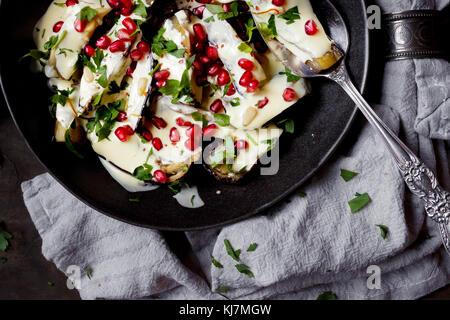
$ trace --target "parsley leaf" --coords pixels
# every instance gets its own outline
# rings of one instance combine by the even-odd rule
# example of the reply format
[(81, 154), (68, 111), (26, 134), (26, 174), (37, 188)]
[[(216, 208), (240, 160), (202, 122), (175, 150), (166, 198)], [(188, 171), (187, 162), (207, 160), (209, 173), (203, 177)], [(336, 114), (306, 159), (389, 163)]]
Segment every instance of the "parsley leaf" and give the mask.
[(285, 70), (286, 71), (278, 73), (281, 75), (286, 75), (287, 77), (287, 82), (295, 83), (301, 79), (301, 77), (296, 75), (297, 74), (292, 73), (291, 69), (285, 68)]
[(71, 139), (70, 129), (68, 129), (65, 133), (65, 144), (68, 150), (70, 151), (76, 156), (80, 159), (84, 159), (84, 156), (77, 151), (74, 146)]
[(158, 32), (153, 38), (152, 47), (153, 52), (158, 56), (162, 57), (164, 50), (165, 50), (170, 54), (178, 58), (183, 58), (187, 50), (186, 48), (179, 49), (174, 41), (170, 40), (167, 40), (164, 38), (165, 28), (161, 28)]
[(215, 259), (213, 255), (211, 255), (211, 260), (213, 265), (217, 268), (223, 268), (223, 266), (220, 262)]
[(221, 286), (219, 287), (214, 291), (219, 292), (226, 292), (230, 290), (230, 288), (226, 286)]
[(148, 15), (146, 6), (145, 5), (142, 0), (139, 0), (134, 11), (134, 15), (135, 14), (139, 16), (140, 16), (145, 19)]
[(355, 198), (347, 203), (349, 204), (352, 213), (355, 213), (359, 211), (369, 204), (371, 202), (371, 198), (369, 197), (368, 193), (362, 194), (357, 193)]
[(379, 225), (375, 225), (380, 229), (381, 237), (384, 239), (386, 239), (387, 235), (389, 231), (389, 228), (388, 227), (384, 225), (378, 224)]
[(347, 182), (354, 178), (354, 177), (358, 175), (358, 173), (350, 171), (343, 169), (341, 169), (341, 174), (340, 174), (342, 178), (343, 178), (345, 182)]
[(239, 13), (238, 10), (238, 2), (234, 2), (230, 4), (230, 8), (229, 12), (225, 12), (224, 8), (220, 5), (211, 4), (207, 4), (205, 5), (208, 10), (211, 14), (216, 15), (219, 19), (220, 20), (225, 20), (230, 18), (237, 17)]
[(317, 300), (338, 300), (338, 299), (337, 295), (330, 291), (328, 291), (323, 293), (318, 296)]
[(90, 267), (88, 267), (86, 271), (87, 278), (88, 277), (91, 281), (92, 273), (92, 268)]
[(153, 177), (152, 173), (153, 167), (152, 166), (148, 164), (145, 164), (141, 166), (136, 168), (133, 173), (133, 176), (142, 181), (149, 181), (153, 179)]
[(94, 19), (97, 14), (97, 11), (93, 9), (89, 6), (85, 6), (85, 7), (81, 9), (81, 11), (77, 14), (77, 18), (81, 21), (85, 21), (89, 22)]
[(225, 114), (214, 114), (214, 118), (218, 125), (222, 127), (226, 127), (230, 125), (230, 116), (229, 116)]
[(297, 195), (301, 198), (304, 198), (308, 195), (305, 193), (300, 191), (296, 193), (298, 194)]
[(235, 261), (239, 262), (239, 257), (236, 253), (236, 252), (231, 245), (228, 239), (224, 239), (224, 243), (226, 248), (226, 250), (229, 256), (233, 258)]
[(280, 126), (283, 124), (284, 124), (285, 130), (287, 133), (293, 134), (295, 130), (295, 123), (293, 119), (285, 119), (283, 120), (278, 122), (277, 125)]
[(249, 278), (253, 278), (254, 276), (252, 272), (250, 271), (248, 266), (244, 264), (236, 264), (235, 266), (237, 270), (241, 273), (246, 274)]
[(246, 53), (250, 53), (254, 50), (253, 49), (251, 46), (244, 42), (242, 42), (238, 47), (238, 49), (242, 52)]
[(258, 28), (256, 27), (254, 22), (252, 18), (249, 18), (246, 24), (245, 25), (246, 29), (247, 43), (251, 42), (251, 41), (253, 37), (253, 31)]
[(257, 243), (253, 243), (248, 247), (247, 252), (251, 252), (255, 251), (258, 246), (258, 245)]
[(1, 226), (3, 223), (1, 219), (0, 220), (0, 250), (4, 252), (6, 251), (6, 250), (9, 246), (9, 241), (7, 240), (11, 240), (13, 237), (12, 235), (1, 228)]
[(285, 20), (287, 20), (286, 24), (291, 24), (295, 22), (295, 20), (300, 20), (300, 15), (298, 9), (298, 7), (297, 6), (288, 10), (283, 14), (279, 16), (281, 18)]

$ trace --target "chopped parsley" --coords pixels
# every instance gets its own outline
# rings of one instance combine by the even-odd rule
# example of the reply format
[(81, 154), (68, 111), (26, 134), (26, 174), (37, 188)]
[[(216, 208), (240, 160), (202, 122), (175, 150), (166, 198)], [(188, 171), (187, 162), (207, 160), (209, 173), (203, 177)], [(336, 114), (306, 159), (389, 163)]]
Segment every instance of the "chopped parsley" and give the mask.
[(6, 250), (9, 246), (9, 239), (10, 241), (13, 237), (12, 235), (3, 229), (3, 222), (0, 218), (0, 250), (4, 252), (6, 251)]
[(116, 81), (111, 81), (113, 82), (109, 83), (108, 90), (109, 90), (108, 95), (110, 95), (114, 94), (119, 93), (124, 90), (128, 87), (128, 83), (124, 81), (122, 82), (120, 86), (118, 85)]
[(249, 278), (253, 278), (254, 276), (252, 272), (250, 271), (248, 266), (244, 264), (236, 264), (235, 266), (237, 270), (241, 273), (246, 274)]
[(359, 211), (369, 204), (371, 201), (371, 199), (367, 193), (362, 194), (356, 193), (355, 198), (347, 203), (349, 204), (352, 213), (355, 213)]
[(71, 139), (71, 133), (69, 128), (65, 133), (65, 144), (68, 150), (71, 152), (80, 159), (84, 159), (84, 156), (78, 152), (75, 148)]
[(104, 51), (100, 49), (97, 49), (95, 54), (92, 58), (93, 63), (84, 55), (80, 55), (79, 58), (80, 58), (83, 65), (89, 68), (92, 72), (97, 74), (101, 76), (96, 79), (97, 83), (103, 87), (104, 88), (108, 87), (107, 69), (106, 65), (102, 66), (101, 64), (103, 60), (105, 57)]
[(230, 4), (230, 10), (229, 12), (225, 12), (224, 8), (220, 5), (211, 4), (207, 4), (205, 5), (208, 11), (212, 14), (217, 16), (219, 20), (225, 20), (230, 18), (237, 17), (239, 13), (238, 10), (238, 2), (234, 2)]
[(171, 79), (167, 80), (167, 85), (163, 86), (164, 87), (159, 88), (159, 92), (166, 96), (173, 96), (172, 103), (176, 103), (184, 97), (186, 102), (190, 102), (194, 100), (190, 93), (191, 91), (191, 87), (189, 74), (189, 70), (187, 68), (183, 73), (180, 81)]
[(295, 22), (295, 20), (300, 20), (300, 15), (298, 9), (298, 7), (297, 6), (288, 10), (283, 14), (279, 16), (280, 18), (285, 20), (287, 21), (286, 24), (291, 24)]
[(375, 226), (380, 229), (381, 238), (386, 239), (387, 235), (389, 231), (389, 228), (388, 227), (384, 225), (379, 224)]
[(226, 127), (230, 125), (230, 116), (229, 116), (225, 114), (214, 114), (214, 118), (218, 125), (222, 127)]
[(194, 206), (194, 200), (196, 196), (194, 195), (193, 194), (190, 200), (192, 206)]
[(88, 277), (91, 281), (92, 273), (92, 268), (90, 267), (88, 267), (86, 271), (87, 278)]
[(165, 28), (161, 28), (158, 32), (153, 38), (152, 49), (153, 51), (156, 55), (161, 57), (165, 51), (170, 54), (178, 58), (183, 58), (185, 53), (188, 50), (184, 48), (180, 49), (179, 49), (174, 41), (170, 40), (166, 40), (164, 37), (164, 34), (166, 30)]
[(153, 168), (152, 166), (148, 164), (148, 162), (150, 158), (153, 153), (153, 147), (149, 152), (146, 161), (143, 165), (136, 168), (133, 173), (133, 176), (142, 181), (149, 181), (153, 179), (153, 175), (152, 174)]
[(278, 35), (276, 26), (275, 21), (275, 15), (272, 14), (267, 23), (264, 22), (259, 24), (259, 28), (264, 38), (272, 39), (276, 37)]
[(98, 14), (96, 10), (93, 9), (89, 6), (85, 6), (85, 7), (81, 9), (81, 11), (77, 14), (77, 18), (81, 21), (85, 21), (89, 22), (93, 20), (97, 15)]
[(180, 183), (180, 181), (178, 180), (173, 182), (168, 185), (169, 190), (170, 190), (175, 194), (177, 194), (181, 191), (175, 187), (179, 187)]
[(293, 134), (295, 130), (295, 123), (293, 119), (286, 119), (279, 121), (277, 124), (277, 126), (280, 126), (284, 124), (285, 130), (287, 132), (291, 134)]
[(342, 178), (343, 178), (345, 182), (347, 182), (354, 178), (354, 177), (358, 175), (358, 173), (350, 171), (343, 169), (341, 169), (341, 174), (340, 174)]
[(254, 22), (252, 18), (249, 18), (246, 24), (245, 23), (246, 30), (246, 34), (247, 38), (246, 42), (248, 43), (251, 42), (251, 41), (253, 37), (253, 31), (258, 28), (256, 27)]
[(213, 255), (211, 255), (211, 261), (213, 265), (217, 268), (223, 268), (223, 266), (220, 262), (215, 259)]
[(199, 112), (195, 112), (191, 114), (191, 115), (194, 121), (201, 121), (202, 123), (202, 127), (205, 128), (208, 124), (208, 120)]
[(306, 193), (299, 191), (298, 190), (297, 194), (300, 198), (304, 198), (308, 195)]
[(136, 7), (133, 13), (145, 19), (148, 17), (147, 9), (145, 5), (142, 0), (138, 0)]
[(242, 42), (238, 47), (238, 49), (242, 52), (246, 53), (250, 53), (254, 50), (253, 49), (251, 46), (244, 42)]
[(224, 242), (228, 255), (236, 261), (239, 262), (239, 260), (240, 250), (236, 251), (235, 251), (231, 245), (231, 244), (228, 239), (224, 239)]
[(287, 82), (295, 83), (301, 79), (301, 77), (296, 75), (297, 74), (292, 73), (291, 69), (285, 68), (285, 70), (286, 71), (278, 73), (281, 75), (286, 75), (287, 77)]
[(338, 300), (338, 299), (337, 295), (330, 291), (328, 291), (323, 293), (318, 296), (317, 300)]
[(99, 141), (101, 141), (108, 138), (116, 122), (117, 116), (119, 115), (119, 111), (124, 111), (125, 103), (123, 99), (108, 104), (107, 106), (104, 105), (98, 108), (95, 113), (95, 117), (89, 120), (86, 126), (89, 133), (95, 132), (97, 136)]
[(253, 243), (248, 247), (247, 252), (251, 252), (255, 251), (258, 246), (258, 245), (257, 243)]
[(57, 92), (58, 93), (54, 95), (50, 98), (51, 106), (51, 110), (53, 110), (58, 104), (62, 106), (65, 106), (70, 95), (74, 92), (75, 88), (74, 88), (70, 90), (59, 90), (55, 88), (54, 88)]
[(129, 202), (139, 203), (141, 201), (142, 197), (142, 195), (138, 195), (140, 196), (137, 196), (133, 198), (129, 198)]

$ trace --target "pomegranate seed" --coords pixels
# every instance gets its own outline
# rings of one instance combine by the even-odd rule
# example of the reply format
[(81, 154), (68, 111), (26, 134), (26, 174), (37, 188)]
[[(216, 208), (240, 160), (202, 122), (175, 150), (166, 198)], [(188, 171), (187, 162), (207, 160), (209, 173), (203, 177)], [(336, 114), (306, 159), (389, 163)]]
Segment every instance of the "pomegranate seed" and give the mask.
[(199, 59), (201, 63), (205, 64), (205, 65), (210, 63), (211, 61), (211, 59), (207, 56), (201, 56)]
[(126, 121), (127, 119), (127, 113), (123, 111), (119, 111), (119, 113), (117, 117), (117, 120), (120, 122)]
[(202, 86), (207, 84), (207, 82), (208, 82), (206, 77), (204, 76), (199, 76), (196, 78), (196, 82), (198, 86)]
[(107, 0), (107, 1), (111, 8), (112, 8), (116, 9), (120, 7), (121, 3), (119, 0)]
[(120, 1), (123, 5), (123, 6), (127, 8), (131, 8), (133, 5), (133, 1), (131, 0), (120, 0)]
[(159, 88), (163, 87), (167, 85), (167, 82), (165, 81), (157, 81), (156, 84), (158, 87)]
[(254, 63), (247, 59), (243, 58), (238, 61), (239, 66), (245, 70), (250, 71), (252, 71), (254, 68)]
[(282, 7), (285, 3), (285, 0), (272, 0), (272, 4), (276, 6)]
[(196, 0), (196, 2), (203, 4), (209, 4), (213, 2), (213, 0)]
[(218, 60), (219, 56), (217, 48), (216, 48), (212, 46), (208, 46), (207, 50), (206, 51), (207, 56), (213, 61), (214, 61)]
[(224, 3), (226, 4), (222, 4), (222, 6), (225, 12), (230, 12), (231, 8), (230, 4), (228, 3)]
[(76, 31), (80, 33), (84, 32), (85, 29), (87, 24), (87, 20), (79, 20), (77, 18), (74, 24), (74, 27)]
[(203, 129), (203, 136), (206, 138), (210, 138), (216, 133), (217, 129), (218, 128), (216, 124), (213, 124), (209, 125)]
[(291, 102), (296, 100), (297, 98), (297, 93), (292, 89), (290, 88), (286, 88), (283, 94), (283, 99), (287, 102)]
[(154, 74), (154, 78), (158, 81), (165, 81), (169, 78), (170, 74), (170, 72), (166, 69), (158, 71)]
[(138, 49), (144, 54), (145, 54), (149, 53), (151, 49), (150, 48), (149, 44), (148, 43), (144, 41), (140, 41), (137, 46)]
[(146, 130), (144, 130), (141, 134), (141, 135), (144, 139), (148, 141), (152, 141), (153, 137), (152, 133), (150, 131)]
[(154, 126), (159, 129), (162, 129), (167, 127), (167, 122), (163, 119), (155, 116), (153, 117), (152, 117), (151, 121)]
[(105, 50), (109, 47), (111, 43), (111, 39), (107, 36), (106, 35), (102, 35), (96, 42), (96, 47), (100, 48), (101, 49)]
[(84, 50), (87, 56), (91, 57), (95, 55), (95, 50), (92, 46), (88, 45), (84, 48)]
[(226, 70), (222, 70), (218, 76), (217, 81), (219, 86), (223, 86), (226, 85), (231, 82), (231, 79), (229, 74)]
[(66, 2), (66, 6), (68, 7), (73, 6), (79, 3), (78, 0), (67, 0)]
[(161, 170), (158, 170), (153, 173), (153, 176), (157, 182), (164, 183), (168, 182), (167, 181), (167, 176), (165, 172)]
[(137, 49), (133, 50), (132, 50), (130, 54), (130, 57), (132, 61), (136, 61), (136, 62), (142, 59), (143, 55), (142, 51), (141, 51)]
[(128, 67), (126, 72), (127, 76), (132, 77), (132, 75), (134, 72), (136, 68), (137, 64), (136, 62), (132, 62), (132, 64)]
[(194, 46), (194, 50), (196, 53), (200, 53), (204, 51), (204, 48), (205, 46), (203, 42), (195, 42), (193, 48)]
[(115, 134), (118, 139), (123, 142), (126, 142), (128, 139), (128, 137), (133, 135), (134, 133), (133, 128), (132, 130), (131, 126), (127, 125), (128, 126), (123, 126), (118, 128), (115, 130)]
[(211, 104), (210, 109), (213, 113), (218, 113), (224, 110), (224, 106), (222, 100), (218, 99)]
[(207, 72), (209, 76), (213, 76), (213, 77), (218, 75), (222, 70), (222, 68), (219, 64), (215, 64), (209, 67)]
[(233, 96), (236, 92), (236, 90), (234, 84), (231, 84), (226, 94), (228, 96)]
[(153, 138), (152, 140), (152, 144), (154, 148), (158, 151), (160, 151), (163, 147), (163, 146), (162, 142), (160, 138)]
[(192, 123), (184, 120), (185, 119), (179, 118), (177, 118), (176, 121), (177, 125), (181, 127), (188, 127), (192, 126)]
[(185, 143), (185, 147), (189, 150), (193, 151), (199, 147), (200, 145), (199, 140), (195, 139), (187, 139)]
[(127, 8), (129, 7), (121, 7), (120, 10), (121, 15), (126, 16), (130, 16), (133, 12), (133, 8), (131, 7)]
[(254, 80), (250, 82), (247, 88), (247, 92), (251, 93), (256, 92), (256, 91), (258, 88), (260, 84), (258, 80)]
[(204, 9), (205, 11), (205, 6), (199, 6), (201, 7), (194, 8), (193, 11), (194, 15), (199, 16), (197, 17), (201, 18), (203, 17)]
[(64, 23), (63, 21), (59, 21), (58, 23), (57, 21), (53, 27), (53, 31), (54, 33), (58, 33), (61, 29)]
[(200, 41), (206, 41), (207, 39), (207, 34), (202, 24), (196, 23), (198, 24), (194, 24), (193, 29), (195, 34)]
[(200, 137), (202, 133), (202, 129), (200, 126), (196, 125), (191, 125), (186, 131), (186, 136), (191, 139)]
[(124, 28), (122, 29), (120, 29), (117, 33), (118, 38), (121, 40), (125, 41), (129, 41), (130, 42), (134, 40), (135, 36), (131, 35), (134, 33)]
[(235, 145), (236, 149), (240, 150), (244, 150), (249, 148), (249, 143), (245, 140), (237, 140), (235, 143)]
[(259, 101), (258, 102), (256, 106), (257, 108), (261, 109), (265, 107), (269, 102), (269, 100), (266, 96), (265, 98)]
[(307, 35), (311, 36), (315, 35), (318, 31), (318, 29), (316, 23), (313, 21), (315, 20), (308, 20), (305, 24), (305, 31)]
[(123, 27), (124, 25), (126, 29), (132, 33), (134, 33), (137, 29), (137, 27), (134, 21), (129, 17), (127, 18), (126, 18), (122, 21)]
[(203, 70), (203, 65), (199, 60), (195, 59), (193, 63), (194, 69), (194, 70), (201, 71)]
[(246, 71), (242, 76), (239, 82), (240, 85), (244, 87), (248, 87), (248, 85), (252, 82), (253, 78), (253, 76), (252, 72), (248, 71)]
[(122, 40), (116, 40), (110, 45), (109, 50), (113, 53), (117, 52), (121, 52), (125, 51), (126, 47), (126, 45), (124, 41)]
[(172, 143), (176, 143), (180, 141), (180, 134), (177, 128), (173, 127), (170, 131), (170, 135), (169, 136)]

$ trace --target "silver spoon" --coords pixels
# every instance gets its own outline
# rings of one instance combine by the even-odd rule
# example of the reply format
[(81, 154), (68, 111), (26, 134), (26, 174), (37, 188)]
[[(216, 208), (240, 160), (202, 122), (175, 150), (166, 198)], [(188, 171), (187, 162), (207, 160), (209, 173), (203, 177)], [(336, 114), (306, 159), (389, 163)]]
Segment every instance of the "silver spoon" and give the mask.
[[(328, 70), (318, 73), (297, 58), (276, 39), (265, 39), (270, 50), (287, 68), (305, 78), (323, 77), (334, 81), (342, 87), (353, 100), (369, 122), (381, 136), (402, 174), (405, 181), (412, 193), (422, 199), (425, 205), (426, 214), (437, 223), (438, 223), (443, 243), (448, 253), (450, 254), (450, 194), (439, 185), (435, 175), (392, 131), (377, 115), (355, 87), (350, 78), (345, 63), (345, 56), (349, 46), (349, 35), (343, 18), (334, 6), (327, 0), (316, 1), (317, 8), (326, 17), (329, 30), (329, 35), (334, 41), (337, 50), (341, 52), (342, 58), (335, 66)], [(252, 10), (252, 15), (259, 30), (259, 19)]]

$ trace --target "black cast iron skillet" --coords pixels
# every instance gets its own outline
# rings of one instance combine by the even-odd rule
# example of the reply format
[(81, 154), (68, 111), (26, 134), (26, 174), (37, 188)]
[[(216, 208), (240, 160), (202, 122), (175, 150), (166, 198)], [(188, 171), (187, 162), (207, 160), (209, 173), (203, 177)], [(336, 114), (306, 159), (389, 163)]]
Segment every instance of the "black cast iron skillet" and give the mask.
[[(33, 48), (32, 31), (36, 22), (44, 13), (51, 1), (29, 1), (25, 11), (23, 2), (14, 0), (2, 0), (0, 10), (1, 30), (7, 30), (3, 35), (0, 71), (2, 88), (15, 123), (36, 156), (52, 175), (75, 196), (88, 205), (110, 217), (139, 226), (164, 230), (196, 230), (221, 226), (239, 221), (264, 211), (292, 193), (321, 167), (335, 150), (348, 130), (356, 113), (354, 105), (338, 86), (324, 80), (312, 81), (313, 93), (278, 118), (295, 118), (295, 135), (283, 135), (281, 142), (279, 173), (274, 176), (262, 176), (255, 173), (236, 185), (224, 184), (215, 180), (201, 166), (194, 168), (187, 178), (187, 182), (198, 186), (201, 197), (206, 203), (204, 207), (197, 209), (182, 208), (172, 197), (173, 193), (165, 187), (145, 194), (139, 203), (129, 202), (130, 194), (112, 179), (92, 152), (84, 151), (88, 158), (80, 161), (63, 146), (52, 143), (54, 121), (47, 110), (50, 92), (44, 75), (30, 73), (28, 63), (17, 63), (20, 57)], [(351, 47), (348, 57), (348, 67), (356, 83), (363, 89), (366, 82), (368, 66), (368, 33), (364, 0), (334, 0), (333, 2), (345, 19), (349, 29), (351, 40)], [(321, 12), (316, 12), (321, 20), (326, 26), (326, 19)], [(321, 0), (313, 0), (313, 6)]]

